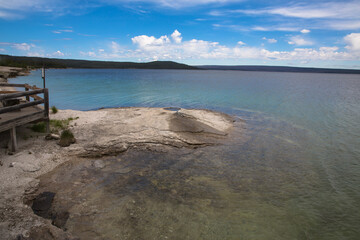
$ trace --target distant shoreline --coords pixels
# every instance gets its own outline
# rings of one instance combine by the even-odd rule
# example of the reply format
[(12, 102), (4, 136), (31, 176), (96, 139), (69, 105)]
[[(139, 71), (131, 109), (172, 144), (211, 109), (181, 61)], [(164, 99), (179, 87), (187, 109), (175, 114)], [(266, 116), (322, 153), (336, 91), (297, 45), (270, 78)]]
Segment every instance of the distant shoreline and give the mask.
[(346, 74), (360, 74), (360, 70), (354, 69), (339, 69), (323, 68), (301, 67), (278, 66), (259, 66), (255, 65), (237, 66), (231, 66), (211, 65), (205, 65), (201, 66), (197, 66), (198, 68), (208, 70), (213, 70), (236, 71), (240, 71), (273, 72), (280, 72), (303, 73), (325, 73)]
[(66, 69), (70, 68), (75, 69), (148, 69), (171, 70), (222, 70), (245, 71), (270, 72), (283, 72), (306, 73), (325, 73), (348, 74), (360, 74), (360, 69), (345, 69), (323, 68), (305, 67), (279, 66), (245, 65), (236, 65), (232, 66), (218, 65), (202, 65), (192, 66), (171, 61), (135, 62), (98, 61), (67, 59), (46, 58), (36, 57), (14, 56), (0, 54), (0, 66), (15, 67), (34, 69), (38, 69), (44, 67), (54, 69)]

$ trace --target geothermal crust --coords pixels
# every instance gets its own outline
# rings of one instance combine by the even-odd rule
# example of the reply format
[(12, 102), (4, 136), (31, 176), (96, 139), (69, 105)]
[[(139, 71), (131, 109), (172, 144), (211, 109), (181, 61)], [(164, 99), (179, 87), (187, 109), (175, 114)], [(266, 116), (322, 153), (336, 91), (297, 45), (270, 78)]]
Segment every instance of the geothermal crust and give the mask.
[(40, 236), (44, 239), (72, 239), (69, 234), (52, 225), (50, 220), (42, 218), (34, 214), (30, 206), (24, 203), (31, 203), (31, 198), (38, 188), (39, 182), (38, 177), (53, 170), (57, 166), (65, 162), (81, 158), (99, 158), (110, 155), (116, 155), (130, 148), (163, 149), (171, 147), (179, 148), (184, 147), (194, 148), (221, 143), (231, 131), (233, 124), (233, 118), (225, 114), (207, 110), (181, 109), (177, 111), (164, 108), (118, 108), (114, 109), (102, 109), (94, 111), (59, 110), (58, 114), (51, 114), (50, 119), (73, 119), (69, 127), (76, 139), (76, 143), (64, 148), (58, 145), (58, 140), (45, 140), (45, 134), (34, 133), (25, 126), (17, 128), (19, 150), (11, 156), (6, 148), (9, 140), (8, 132), (0, 133), (0, 221), (0, 236), (4, 239), (32, 239)]

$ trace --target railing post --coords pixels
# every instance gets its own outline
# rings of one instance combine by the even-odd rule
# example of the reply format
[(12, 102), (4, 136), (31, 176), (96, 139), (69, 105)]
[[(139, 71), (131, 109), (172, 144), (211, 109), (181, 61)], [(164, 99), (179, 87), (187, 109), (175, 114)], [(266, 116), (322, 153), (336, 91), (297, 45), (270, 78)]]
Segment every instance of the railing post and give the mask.
[(45, 114), (46, 124), (46, 129), (47, 133), (50, 133), (50, 129), (49, 120), (50, 122), (49, 115), (49, 98), (48, 89), (46, 88), (44, 88), (44, 102), (45, 100), (44, 105)]
[(16, 131), (16, 127), (15, 126), (10, 129), (11, 145), (11, 151), (14, 152), (16, 151), (17, 147)]
[[(26, 101), (30, 101), (30, 96), (26, 96)], [(25, 91), (29, 91), (29, 88), (25, 87)], [(27, 85), (26, 83), (25, 86)]]

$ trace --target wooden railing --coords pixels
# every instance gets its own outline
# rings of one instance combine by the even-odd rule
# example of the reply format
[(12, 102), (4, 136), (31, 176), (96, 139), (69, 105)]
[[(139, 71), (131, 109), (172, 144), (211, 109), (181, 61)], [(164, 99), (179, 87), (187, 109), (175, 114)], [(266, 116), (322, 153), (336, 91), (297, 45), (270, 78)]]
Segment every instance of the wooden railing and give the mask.
[[(26, 91), (16, 91), (12, 90), (0, 91), (0, 102), (3, 102), (7, 100), (16, 99), (24, 97), (26, 101), (10, 106), (6, 106), (0, 107), (0, 118), (8, 113), (14, 113), (10, 116), (12, 117), (8, 117), (4, 120), (0, 119), (0, 132), (10, 130), (12, 143), (12, 151), (16, 151), (16, 127), (27, 123), (39, 120), (45, 120), (46, 122), (47, 132), (49, 132), (49, 96), (47, 88), (39, 88), (35, 86), (31, 86), (27, 84), (22, 84), (0, 83), (0, 87), (11, 87), (24, 88)], [(31, 111), (27, 114), (16, 114), (16, 112), (24, 108), (35, 106), (40, 104), (44, 104), (44, 109), (37, 111)], [(43, 98), (37, 95), (42, 93), (44, 96)]]

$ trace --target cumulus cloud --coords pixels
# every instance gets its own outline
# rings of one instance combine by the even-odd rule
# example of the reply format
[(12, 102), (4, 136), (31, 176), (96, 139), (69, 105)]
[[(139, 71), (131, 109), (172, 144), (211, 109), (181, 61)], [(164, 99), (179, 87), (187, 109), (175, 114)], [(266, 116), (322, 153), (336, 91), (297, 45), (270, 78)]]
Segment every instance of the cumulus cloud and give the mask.
[[(170, 43), (170, 39), (165, 35), (160, 37), (161, 38), (156, 38), (153, 36), (142, 35), (134, 37), (133, 36), (132, 41), (133, 43), (138, 45), (140, 47), (138, 48), (144, 49), (153, 50), (166, 44), (168, 44)], [(175, 33), (176, 35), (176, 32), (172, 33), (174, 34)]]
[(247, 44), (242, 41), (238, 41), (237, 44), (241, 46), (241, 45), (245, 45)]
[[(137, 59), (140, 61), (163, 60), (179, 60), (202, 59), (255, 59), (281, 61), (297, 61), (306, 62), (318, 60), (358, 60), (360, 57), (360, 51), (356, 53), (348, 51), (340, 51), (338, 47), (334, 46), (317, 48), (296, 48), (290, 51), (271, 51), (261, 47), (253, 47), (245, 45), (241, 40), (235, 47), (224, 46), (217, 42), (202, 40), (198, 39), (184, 40), (180, 42), (176, 42), (176, 38), (169, 38), (165, 35), (158, 37), (143, 35), (132, 37), (135, 49), (122, 49), (116, 42), (112, 42), (109, 52), (103, 49), (95, 54), (97, 58), (114, 59), (124, 58), (129, 59)], [(349, 34), (346, 38), (349, 48), (356, 49), (356, 46), (360, 48), (357, 41), (357, 35)], [(302, 39), (296, 43), (303, 44)], [(180, 36), (180, 32), (175, 35)], [(87, 56), (92, 55), (87, 52)]]
[(302, 29), (300, 32), (304, 34), (310, 33), (310, 30), (306, 29)]
[(360, 33), (352, 33), (344, 37), (345, 42), (349, 45), (346, 46), (347, 49), (354, 51), (360, 51)]
[(291, 45), (304, 46), (309, 46), (315, 44), (312, 41), (308, 40), (305, 39), (300, 36), (294, 36), (289, 39), (291, 40), (287, 42)]
[(171, 35), (171, 36), (175, 43), (181, 43), (182, 39), (181, 34), (178, 30), (175, 30)]

